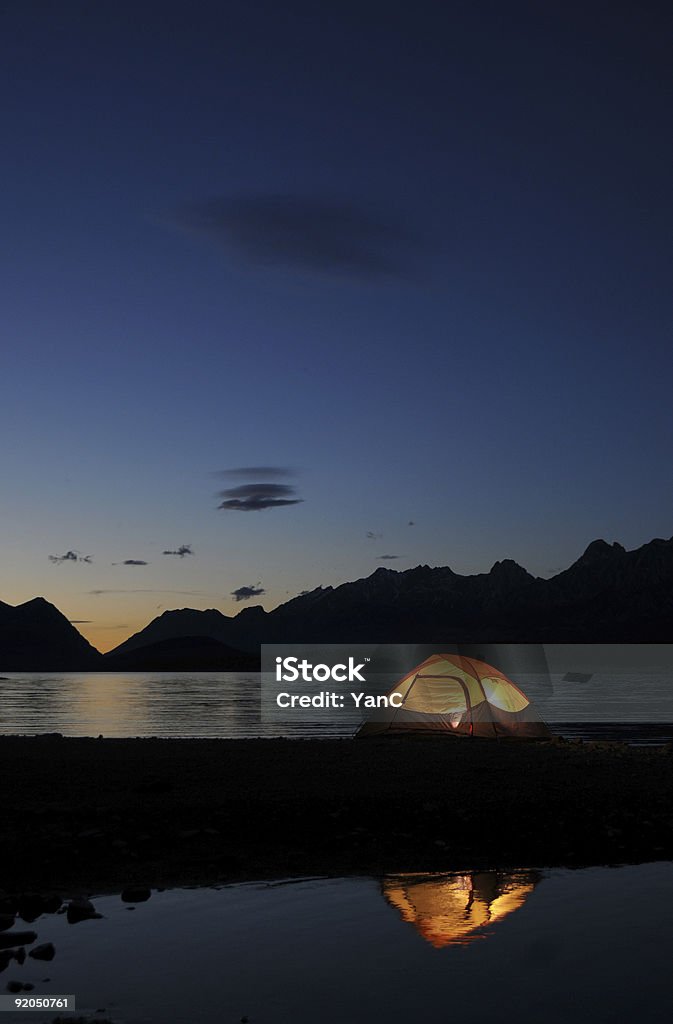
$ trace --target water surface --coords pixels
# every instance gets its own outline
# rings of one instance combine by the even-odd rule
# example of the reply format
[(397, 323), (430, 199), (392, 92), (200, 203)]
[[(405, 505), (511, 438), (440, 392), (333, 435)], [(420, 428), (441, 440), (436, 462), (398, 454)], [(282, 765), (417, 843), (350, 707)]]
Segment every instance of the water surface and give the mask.
[[(657, 863), (633, 867), (427, 875), (394, 874), (383, 878), (319, 879), (160, 892), (131, 912), (117, 895), (93, 898), (104, 918), (68, 925), (65, 915), (44, 915), (33, 924), (40, 942), (53, 942), (57, 953), (52, 963), (11, 964), (3, 976), (33, 983), (38, 994), (75, 993), (78, 1013), (100, 1010), (123, 1024), (236, 1024), (246, 1015), (252, 1024), (372, 1024), (445, 1023), (454, 1019), (469, 1024), (553, 1024), (669, 1021), (671, 998), (670, 965), (673, 954), (673, 863)], [(19, 1020), (19, 1014), (7, 1013), (7, 1024)]]
[[(260, 675), (253, 673), (134, 673), (9, 674), (10, 679), (0, 681), (0, 734), (31, 734), (57, 731), (67, 736), (185, 736), (239, 738), (263, 736), (331, 737), (352, 735), (361, 721), (361, 714), (354, 708), (324, 714), (307, 722), (306, 716), (288, 717), (282, 722), (267, 720), (261, 713)], [(667, 672), (593, 674), (588, 682), (568, 682), (560, 672), (541, 679), (530, 673), (513, 676), (551, 728), (564, 735), (624, 737), (637, 742), (664, 741), (671, 738), (673, 718), (673, 681)]]

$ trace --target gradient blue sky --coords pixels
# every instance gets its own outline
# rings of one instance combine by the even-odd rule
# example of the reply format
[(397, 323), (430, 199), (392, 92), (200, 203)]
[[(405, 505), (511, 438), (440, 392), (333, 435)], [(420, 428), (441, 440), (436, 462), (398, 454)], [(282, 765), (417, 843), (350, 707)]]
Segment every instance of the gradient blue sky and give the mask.
[[(1, 599), (14, 604), (41, 593), (59, 606), (99, 648), (110, 648), (166, 607), (238, 608), (231, 591), (261, 582), (267, 609), (305, 589), (367, 575), (381, 565), (449, 564), (459, 572), (487, 571), (497, 558), (511, 557), (541, 576), (565, 567), (598, 535), (631, 547), (673, 532), (671, 345), (672, 16), (661, 4), (385, 3), (42, 3), (4, 2), (0, 16), (3, 162), (3, 279)], [(218, 510), (219, 470), (247, 466), (291, 467), (300, 504), (251, 512)], [(92, 563), (48, 561), (70, 549), (92, 557)], [(161, 553), (191, 543), (193, 557)], [(127, 559), (145, 559), (147, 566), (112, 565)]]

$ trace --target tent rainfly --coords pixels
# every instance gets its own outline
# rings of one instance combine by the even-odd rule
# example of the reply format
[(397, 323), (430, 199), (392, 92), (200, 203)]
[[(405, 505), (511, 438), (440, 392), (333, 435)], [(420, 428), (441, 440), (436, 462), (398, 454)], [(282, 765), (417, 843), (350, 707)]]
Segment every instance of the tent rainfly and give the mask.
[(539, 739), (550, 738), (549, 730), (522, 691), (498, 669), (479, 660), (453, 654), (438, 654), (432, 656), (411, 671), (389, 691), (388, 696), (399, 695), (385, 713), (364, 722), (356, 735), (361, 737), (380, 734), (419, 733), (437, 733), (492, 738), (505, 737)]

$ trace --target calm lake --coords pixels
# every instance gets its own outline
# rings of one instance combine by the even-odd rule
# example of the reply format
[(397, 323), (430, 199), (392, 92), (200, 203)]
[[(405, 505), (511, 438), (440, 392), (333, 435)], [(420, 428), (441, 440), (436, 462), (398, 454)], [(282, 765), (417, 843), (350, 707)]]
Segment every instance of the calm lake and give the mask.
[[(262, 712), (260, 674), (172, 673), (78, 673), (58, 675), (14, 673), (0, 683), (0, 734), (27, 734), (59, 732), (66, 736), (187, 736), (240, 738), (281, 736), (310, 737), (351, 736), (361, 721), (361, 713), (354, 708), (314, 715), (312, 719), (290, 713), (282, 722)], [(670, 739), (673, 731), (673, 681), (666, 671), (617, 675), (594, 674), (587, 682), (568, 682), (559, 674), (552, 674), (543, 681), (533, 675), (513, 676), (553, 730), (567, 736), (628, 738), (633, 742), (661, 742)]]
[[(38, 933), (37, 943), (53, 942), (56, 957), (46, 964), (27, 957), (22, 966), (12, 961), (2, 977), (35, 985), (30, 995), (75, 994), (78, 1013), (96, 1014), (122, 1024), (234, 1024), (247, 1019), (253, 1024), (369, 1024), (373, 1021), (480, 1024), (535, 1024), (669, 1022), (671, 999), (670, 966), (673, 955), (673, 864), (657, 863), (632, 867), (426, 875), (400, 874), (381, 878), (317, 879), (152, 893), (148, 902), (127, 905), (117, 896), (92, 897), (101, 919), (69, 924), (64, 913), (44, 915), (28, 926)], [(6, 1024), (27, 1018), (10, 1010)], [(33, 1013), (28, 1019), (43, 1021), (55, 1016)]]

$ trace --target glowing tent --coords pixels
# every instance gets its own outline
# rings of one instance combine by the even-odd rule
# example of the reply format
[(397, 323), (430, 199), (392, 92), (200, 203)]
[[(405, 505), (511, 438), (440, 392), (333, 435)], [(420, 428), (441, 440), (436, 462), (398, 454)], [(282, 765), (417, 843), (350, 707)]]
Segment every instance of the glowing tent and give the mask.
[(440, 654), (432, 656), (411, 671), (388, 692), (389, 706), (359, 727), (358, 737), (383, 733), (432, 732), (483, 737), (549, 738), (550, 733), (524, 693), (498, 669), (477, 659), (451, 654)]
[(537, 884), (538, 876), (531, 872), (482, 872), (458, 875), (410, 874), (387, 875), (383, 880), (382, 887), (384, 897), (400, 914), (403, 920), (413, 925), (421, 937), (437, 949), (452, 945), (467, 945), (488, 935), (491, 927), (522, 906)]

